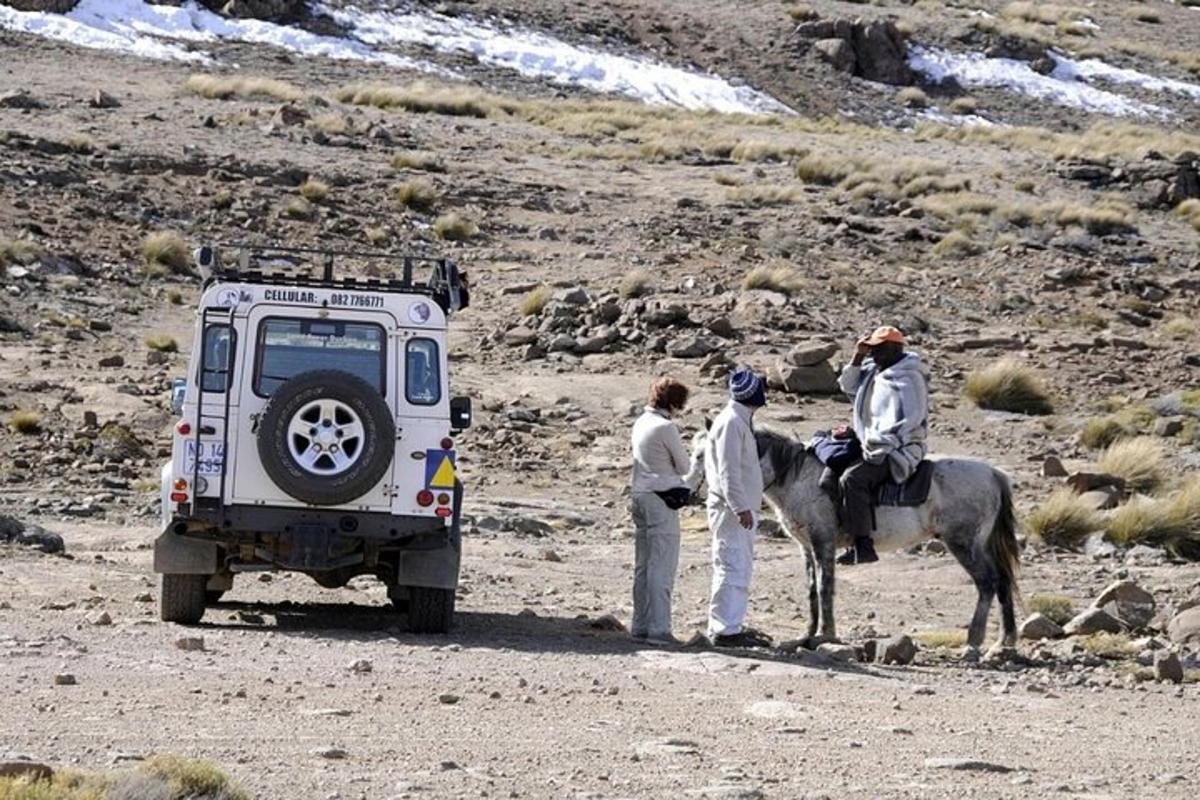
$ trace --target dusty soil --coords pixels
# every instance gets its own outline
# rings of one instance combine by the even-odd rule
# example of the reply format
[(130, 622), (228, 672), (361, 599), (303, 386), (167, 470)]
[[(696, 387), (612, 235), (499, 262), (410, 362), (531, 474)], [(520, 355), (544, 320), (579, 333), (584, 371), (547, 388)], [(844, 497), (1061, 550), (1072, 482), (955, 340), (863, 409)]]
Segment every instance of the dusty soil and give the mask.
[[(797, 341), (823, 335), (845, 344), (880, 322), (899, 322), (934, 369), (934, 451), (987, 458), (1013, 474), (1023, 511), (1059, 485), (1040, 473), (1048, 454), (1083, 468), (1094, 459), (1076, 433), (1109, 394), (1150, 401), (1198, 384), (1200, 339), (1168, 334), (1168, 320), (1196, 316), (1200, 271), (1195, 231), (1164, 208), (1131, 208), (1137, 231), (1118, 235), (911, 214), (909, 206), (796, 181), (791, 162), (799, 152), (856, 157), (873, 169), (916, 158), (969, 178), (974, 192), (1008, 202), (1095, 204), (1124, 190), (1065, 178), (1051, 152), (1018, 144), (953, 141), (846, 123), (773, 127), (706, 116), (665, 117), (620, 135), (570, 120), (408, 114), (336, 103), (334, 90), (352, 82), (405, 83), (414, 77), (374, 68), (297, 59), (242, 45), (216, 48), (245, 74), (284, 79), (304, 90), (303, 110), (343, 117), (349, 132), (318, 137), (312, 128), (273, 123), (280, 99), (205, 100), (182, 90), (191, 71), (0, 33), (0, 94), (28, 89), (46, 108), (0, 111), (0, 239), (35, 242), (44, 258), (1, 279), (0, 417), (31, 409), (43, 417), (39, 433), (0, 432), (0, 510), (63, 534), (70, 559), (0, 548), (0, 751), (98, 769), (163, 750), (214, 759), (262, 797), (523, 796), (1040, 797), (1057, 790), (1093, 797), (1195, 797), (1197, 684), (1169, 685), (1136, 679), (1141, 651), (1110, 658), (1067, 647), (1024, 644), (1019, 662), (974, 666), (929, 643), (910, 667), (844, 665), (823, 656), (646, 649), (592, 623), (608, 614), (628, 622), (632, 551), (625, 502), (627, 427), (651, 376), (669, 372), (698, 387), (687, 427), (721, 404), (720, 371), (637, 340), (573, 356), (505, 344), (527, 290), (542, 282), (610, 298), (630, 270), (650, 273), (654, 303), (683, 306), (689, 319), (658, 332), (670, 340), (714, 336), (718, 352), (766, 370)], [(472, 273), (475, 306), (454, 320), (454, 389), (476, 398), (479, 424), (459, 443), (469, 498), (460, 624), (449, 637), (411, 637), (371, 579), (331, 592), (300, 576), (244, 577), (196, 630), (158, 623), (149, 547), (156, 532), (158, 468), (169, 440), (168, 381), (186, 370), (198, 282), (189, 276), (145, 277), (137, 247), (149, 231), (179, 230), (190, 243), (258, 236), (304, 244), (362, 245), (377, 226), (389, 247), (452, 253)], [(778, 3), (623, 5), (598, 35), (588, 25), (608, 7), (528, 3), (528, 19), (577, 38), (643, 49), (744, 77), (818, 115), (853, 106), (873, 120), (895, 114), (891, 94), (770, 53), (791, 29)], [(975, 603), (967, 577), (948, 557), (894, 553), (875, 566), (840, 573), (839, 628), (850, 642), (924, 631), (952, 641)], [(1197, 594), (1197, 565), (1060, 553), (1028, 546), (1021, 588), (1087, 602), (1115, 578), (1134, 577), (1166, 608)], [(793, 544), (761, 539), (750, 620), (783, 641), (806, 628), (802, 561)], [(1006, 355), (1036, 368), (1052, 388), (1057, 413), (1041, 419), (979, 410), (962, 398), (965, 373)], [(702, 517), (688, 513), (675, 623), (684, 638), (703, 627), (710, 571)], [(764, 421), (802, 435), (845, 419), (841, 399), (773, 393)], [(789, 149), (779, 160), (741, 161), (696, 150), (660, 158), (641, 148), (674, 139), (764, 142)], [(791, 266), (806, 283), (793, 296), (741, 290), (745, 273), (759, 265)], [(1061, 133), (1092, 121), (997, 97), (1012, 122), (1039, 122)], [(401, 208), (392, 199), (397, 183), (423, 176), (441, 193), (432, 214)], [(482, 235), (467, 243), (437, 242), (428, 223), (447, 210), (476, 220)], [(131, 433), (135, 449), (110, 458), (84, 423), (88, 412)], [(307, 175), (332, 186), (307, 220), (284, 210)], [(1195, 437), (1162, 439), (1172, 471), (1182, 476), (1200, 466)], [(1196, 40), (1199, 15), (1156, 2), (1181, 50)], [(428, 175), (389, 167), (392, 154), (433, 150), (447, 171)], [(731, 201), (729, 184), (794, 190), (786, 205)], [(979, 248), (961, 256), (936, 255), (932, 247), (954, 229), (971, 230)], [(563, 93), (497, 74), (485, 89), (544, 98)], [(980, 759), (1013, 772), (955, 771), (926, 766), (926, 758)], [(1107, 2), (1106, 35), (1145, 35)], [(151, 356), (145, 336), (173, 335), (181, 353)], [(827, 13), (878, 13), (872, 6), (818, 2)], [(932, 42), (950, 36), (951, 22), (927, 15)], [(119, 99), (119, 109), (87, 106), (97, 88)], [(203, 635), (204, 651), (177, 650), (178, 637)], [(595, 158), (586, 148), (623, 147), (621, 158)], [(1141, 165), (1142, 154), (1125, 153), (1107, 166)], [(517, 3), (459, 4), (510, 12)], [(522, 422), (513, 409), (539, 411), (537, 423)], [(53, 685), (58, 673), (73, 673), (77, 685)]]

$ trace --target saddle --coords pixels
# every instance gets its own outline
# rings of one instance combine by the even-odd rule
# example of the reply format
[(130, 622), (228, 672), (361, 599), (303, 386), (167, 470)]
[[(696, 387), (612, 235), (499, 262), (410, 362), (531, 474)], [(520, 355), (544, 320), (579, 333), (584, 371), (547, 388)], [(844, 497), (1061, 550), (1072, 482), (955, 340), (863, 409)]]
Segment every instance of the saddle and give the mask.
[(920, 506), (927, 500), (930, 493), (935, 463), (929, 460), (922, 460), (907, 481), (900, 483), (889, 480), (879, 487), (874, 502), (875, 506), (910, 507)]
[[(826, 467), (819, 484), (832, 498), (840, 509), (842, 503), (841, 493), (838, 479), (845, 470), (861, 459), (861, 446), (856, 438), (834, 439), (827, 431), (819, 431), (809, 444), (810, 449)], [(878, 488), (873, 503), (874, 507), (913, 507), (921, 505), (929, 498), (935, 463), (927, 459), (922, 460), (912, 475), (902, 484), (889, 479)]]

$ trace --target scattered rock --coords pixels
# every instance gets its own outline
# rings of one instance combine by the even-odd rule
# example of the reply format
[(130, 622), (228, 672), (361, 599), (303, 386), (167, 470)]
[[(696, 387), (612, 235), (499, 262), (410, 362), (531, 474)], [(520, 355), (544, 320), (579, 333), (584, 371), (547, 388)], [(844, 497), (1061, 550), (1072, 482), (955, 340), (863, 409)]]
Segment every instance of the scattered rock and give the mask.
[(1160, 419), (1155, 422), (1154, 431), (1155, 435), (1165, 438), (1169, 438), (1177, 436), (1183, 431), (1184, 425), (1183, 421), (1179, 419)]
[(1080, 496), (1080, 500), (1088, 506), (1096, 510), (1107, 510), (1117, 508), (1120, 504), (1123, 494), (1120, 490), (1112, 486), (1084, 492)]
[(65, 543), (60, 535), (49, 532), (37, 525), (24, 522), (8, 515), (0, 514), (0, 542), (9, 542), (28, 547), (47, 554), (57, 554), (65, 552)]
[(0, 761), (0, 778), (24, 778), (34, 782), (51, 780), (55, 771), (47, 765), (30, 761)]
[(1156, 679), (1163, 680), (1178, 684), (1184, 680), (1184, 670), (1180, 659), (1174, 652), (1166, 651), (1160, 651), (1154, 654), (1154, 671)]
[(901, 634), (888, 640), (883, 646), (881, 661), (884, 664), (908, 665), (915, 659), (917, 648), (911, 637), (905, 634)]
[(1079, 495), (1091, 491), (1108, 488), (1114, 488), (1123, 493), (1125, 489), (1125, 480), (1119, 477), (1105, 474), (1078, 472), (1067, 477), (1066, 484)]
[(122, 367), (125, 363), (123, 356), (116, 354), (100, 358), (97, 363), (99, 367), (108, 368)]
[(1043, 477), (1054, 478), (1064, 478), (1068, 477), (1068, 473), (1064, 466), (1062, 461), (1056, 456), (1048, 456), (1044, 461), (1042, 466), (1041, 473)]
[(112, 625), (113, 620), (110, 614), (106, 611), (102, 611), (90, 619), (90, 624), (97, 626), (107, 626)]
[(784, 361), (779, 361), (769, 376), (769, 385), (773, 388), (795, 394), (810, 395), (808, 394), (823, 395), (834, 394), (840, 391), (837, 381), (837, 375), (829, 362), (821, 362), (815, 365), (805, 366), (797, 366)]
[(76, 677), (70, 673), (59, 673), (54, 675), (53, 682), (55, 686), (72, 686), (77, 684)]
[(1069, 621), (1063, 628), (1064, 634), (1070, 636), (1085, 636), (1100, 632), (1119, 633), (1123, 631), (1123, 627), (1120, 621), (1102, 609), (1093, 607), (1085, 610)]
[(827, 361), (837, 353), (839, 348), (837, 344), (810, 340), (795, 345), (783, 358), (786, 362), (795, 366), (804, 367), (819, 365)]
[(715, 341), (703, 336), (689, 336), (673, 340), (667, 346), (667, 354), (672, 357), (682, 359), (701, 358), (715, 352), (719, 346)]
[(175, 640), (174, 645), (177, 649), (188, 652), (201, 651), (205, 651), (205, 642), (203, 637), (197, 636), (181, 636)]
[(1177, 614), (1168, 625), (1168, 635), (1172, 641), (1181, 644), (1187, 644), (1200, 643), (1200, 605), (1185, 610)]
[(553, 563), (561, 563), (563, 560), (559, 554), (555, 550), (548, 548), (542, 550), (541, 555), (542, 560)]
[(1022, 623), (1019, 629), (1019, 634), (1022, 639), (1033, 640), (1056, 639), (1065, 635), (1062, 627), (1041, 613), (1033, 613)]
[(639, 743), (635, 748), (638, 754), (643, 756), (662, 755), (695, 755), (700, 753), (699, 744), (693, 741), (679, 738), (670, 738), (662, 740), (656, 740)]
[(372, 662), (366, 659), (358, 659), (349, 664), (347, 669), (354, 673), (363, 674), (373, 672), (373, 666)]
[(816, 652), (841, 662), (854, 662), (858, 661), (858, 649), (852, 645), (828, 642), (820, 645), (816, 648)]
[(933, 757), (924, 759), (924, 768), (929, 769), (938, 769), (1006, 773), (1014, 771), (1010, 767), (996, 763), (972, 759), (945, 757)]
[(347, 758), (349, 754), (346, 750), (335, 747), (323, 747), (310, 750), (311, 754), (325, 759), (334, 760), (341, 760)]
[(1105, 608), (1111, 605), (1115, 607), (1115, 616), (1129, 628), (1138, 629), (1146, 627), (1155, 616), (1156, 604), (1154, 596), (1131, 580), (1124, 580), (1112, 584), (1105, 588), (1092, 604), (1096, 608)]
[[(43, 102), (25, 90), (19, 90), (0, 94), (0, 108), (28, 110), (43, 109), (47, 107)], [(25, 2), (33, 2), (33, 0), (8, 0), (8, 4), (15, 4)]]
[(119, 100), (101, 89), (97, 89), (88, 102), (89, 107), (100, 109), (110, 109), (122, 107)]
[(524, 326), (518, 326), (511, 329), (505, 333), (503, 339), (505, 344), (514, 347), (527, 345), (535, 343), (538, 339), (538, 335), (536, 331)]
[(135, 602), (148, 603), (155, 601), (153, 595), (149, 592), (141, 592), (133, 598)]
[(612, 631), (625, 631), (625, 625), (614, 615), (610, 613), (593, 619), (588, 622), (588, 626), (597, 630)]

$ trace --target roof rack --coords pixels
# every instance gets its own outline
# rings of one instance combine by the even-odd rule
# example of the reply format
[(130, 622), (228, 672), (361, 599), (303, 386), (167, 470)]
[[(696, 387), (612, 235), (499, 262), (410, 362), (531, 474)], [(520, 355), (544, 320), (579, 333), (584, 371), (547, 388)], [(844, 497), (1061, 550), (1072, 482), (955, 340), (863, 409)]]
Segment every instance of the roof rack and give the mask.
[[(263, 245), (244, 243), (222, 243), (202, 246), (195, 251), (195, 259), (206, 287), (212, 283), (232, 281), (270, 285), (402, 293), (417, 293), (429, 296), (448, 313), (466, 308), (469, 304), (467, 274), (459, 271), (455, 262), (447, 258), (414, 254)], [(381, 261), (400, 262), (400, 277), (385, 278), (334, 276), (334, 257)], [(426, 265), (431, 268), (426, 282), (414, 282), (414, 268)], [(224, 251), (236, 252), (236, 265), (227, 265), (222, 257)], [(318, 261), (320, 273), (313, 271)]]

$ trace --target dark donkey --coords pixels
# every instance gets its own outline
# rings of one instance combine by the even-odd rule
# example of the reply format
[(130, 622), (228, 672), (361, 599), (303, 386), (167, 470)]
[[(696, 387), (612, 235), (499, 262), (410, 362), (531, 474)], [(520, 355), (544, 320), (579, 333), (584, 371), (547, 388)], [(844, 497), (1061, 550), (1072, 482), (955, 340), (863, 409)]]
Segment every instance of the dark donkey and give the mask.
[[(877, 509), (876, 547), (893, 551), (931, 538), (939, 538), (972, 578), (978, 591), (978, 602), (968, 630), (968, 655), (977, 654), (984, 638), (992, 601), (998, 596), (1002, 614), (1002, 637), (989, 652), (990, 656), (1016, 644), (1014, 601), (1019, 555), (1010, 481), (1004, 473), (984, 462), (957, 458), (936, 459), (928, 501), (917, 507), (881, 507)], [(809, 583), (810, 613), (808, 640), (811, 644), (837, 639), (833, 609), (835, 548), (850, 545), (850, 539), (840, 530), (836, 507), (830, 496), (817, 485), (824, 467), (803, 444), (777, 432), (763, 430), (756, 433), (767, 502), (773, 507), (784, 529), (804, 549)]]

